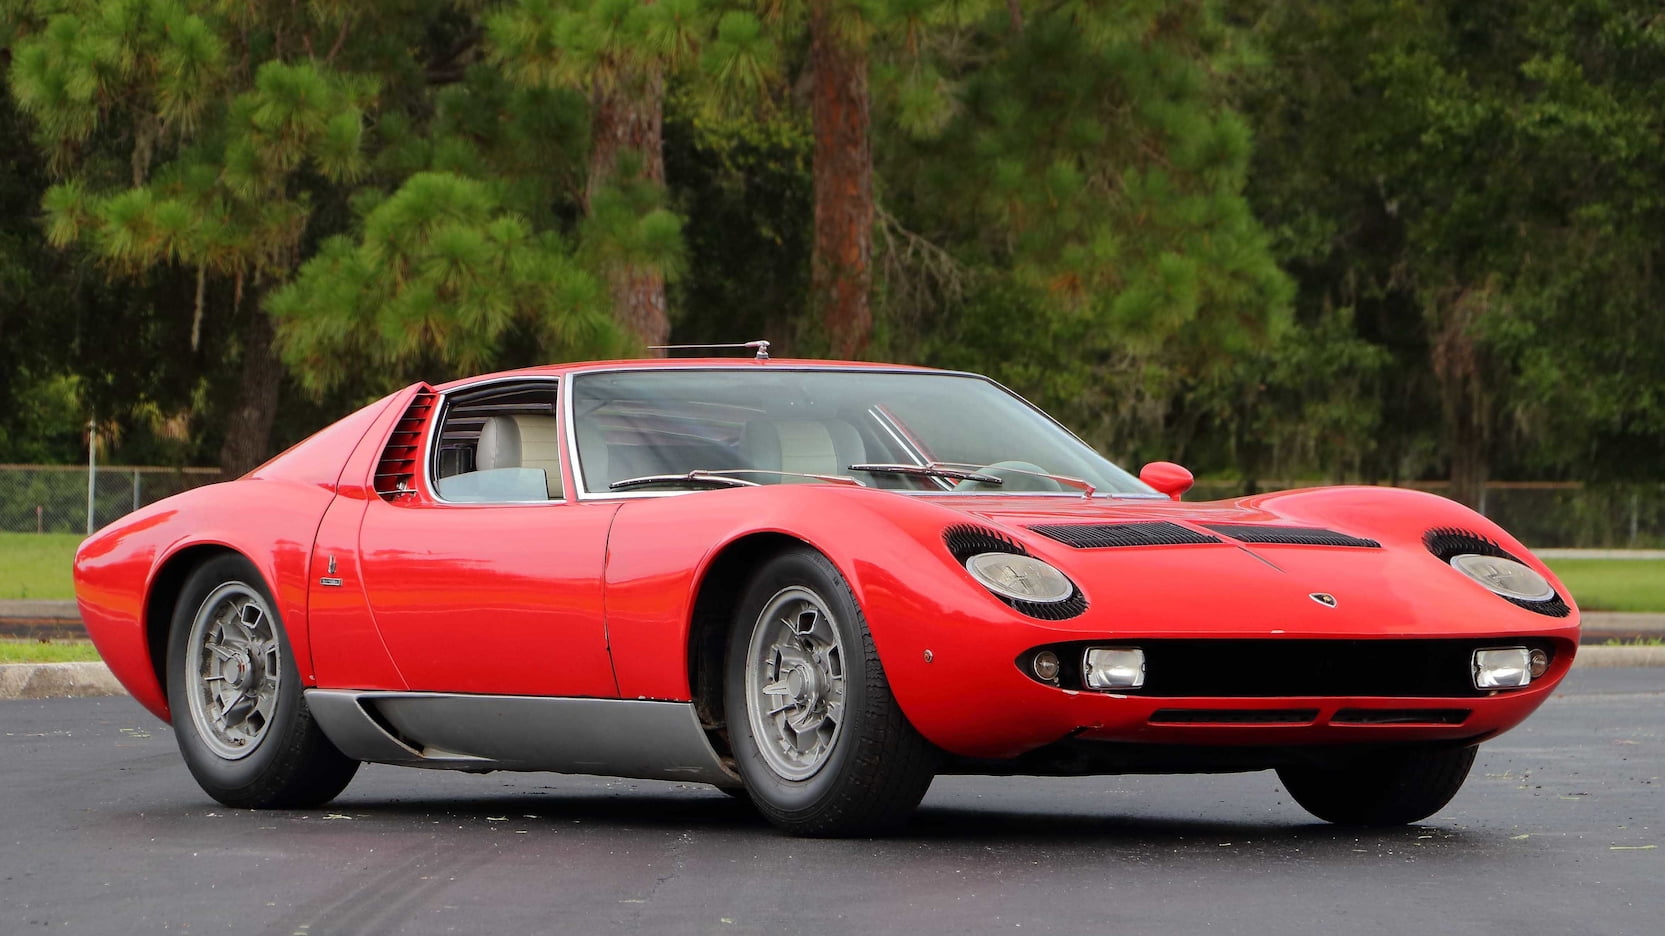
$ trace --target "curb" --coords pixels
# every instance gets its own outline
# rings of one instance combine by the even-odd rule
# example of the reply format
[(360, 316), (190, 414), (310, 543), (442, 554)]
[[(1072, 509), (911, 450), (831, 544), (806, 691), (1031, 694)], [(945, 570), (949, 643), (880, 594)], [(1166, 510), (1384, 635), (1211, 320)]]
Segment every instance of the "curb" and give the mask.
[(0, 665), (0, 699), (31, 699), (64, 698), (124, 695), (126, 691), (115, 678), (106, 664), (99, 662), (72, 662), (68, 663), (17, 664)]
[[(126, 691), (103, 662), (78, 663), (0, 664), (0, 699), (42, 699), (126, 695)], [(1584, 646), (1579, 648), (1573, 668), (1665, 668), (1665, 646)]]
[(1586, 646), (1579, 647), (1573, 665), (1574, 669), (1583, 668), (1658, 667), (1665, 667), (1665, 646), (1646, 645), (1596, 646)]

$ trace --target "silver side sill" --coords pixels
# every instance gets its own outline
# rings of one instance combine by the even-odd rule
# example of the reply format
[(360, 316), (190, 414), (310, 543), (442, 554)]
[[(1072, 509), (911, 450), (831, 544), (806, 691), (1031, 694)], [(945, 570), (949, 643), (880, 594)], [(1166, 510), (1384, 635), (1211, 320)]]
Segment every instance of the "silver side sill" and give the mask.
[(307, 689), (304, 696), (320, 729), (345, 755), (362, 761), (481, 772), (493, 770), (540, 771), (709, 783), (725, 787), (739, 787), (740, 781), (711, 748), (692, 703), (636, 700)]

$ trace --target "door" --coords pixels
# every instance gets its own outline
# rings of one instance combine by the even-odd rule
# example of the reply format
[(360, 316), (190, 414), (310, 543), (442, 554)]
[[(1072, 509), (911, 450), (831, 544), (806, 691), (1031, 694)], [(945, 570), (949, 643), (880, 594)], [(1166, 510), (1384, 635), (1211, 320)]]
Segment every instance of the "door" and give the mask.
[[(396, 432), (385, 459), (394, 469), (378, 472), (378, 495), (369, 499), (358, 534), (360, 568), (368, 601), (386, 650), (410, 690), (519, 695), (617, 697), (607, 646), (602, 591), (607, 534), (617, 504), (586, 504), (568, 500), (562, 483), (564, 436), (558, 426), (558, 381), (552, 378), (494, 383), (451, 391), (430, 408), (419, 436), (401, 441)], [(414, 460), (396, 450), (413, 442), (421, 445)]]

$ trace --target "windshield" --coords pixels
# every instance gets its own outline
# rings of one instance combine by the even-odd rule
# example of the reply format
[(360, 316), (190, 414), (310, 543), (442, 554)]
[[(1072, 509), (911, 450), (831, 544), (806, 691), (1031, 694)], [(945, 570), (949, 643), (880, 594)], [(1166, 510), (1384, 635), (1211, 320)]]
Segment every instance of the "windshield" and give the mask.
[[(765, 366), (754, 368), (643, 370), (578, 374), (571, 380), (574, 433), (584, 490), (591, 493), (616, 493), (620, 489), (712, 489), (713, 483), (676, 478), (694, 472), (740, 472), (737, 476), (759, 484), (815, 482), (813, 475), (848, 475), (870, 486), (904, 491), (981, 493), (1080, 492), (1066, 482), (1078, 479), (1102, 493), (1149, 495), (1153, 490), (1101, 456), (1033, 407), (984, 378), (954, 374), (833, 370), (797, 370)], [(900, 468), (943, 466), (943, 470), (904, 472)]]

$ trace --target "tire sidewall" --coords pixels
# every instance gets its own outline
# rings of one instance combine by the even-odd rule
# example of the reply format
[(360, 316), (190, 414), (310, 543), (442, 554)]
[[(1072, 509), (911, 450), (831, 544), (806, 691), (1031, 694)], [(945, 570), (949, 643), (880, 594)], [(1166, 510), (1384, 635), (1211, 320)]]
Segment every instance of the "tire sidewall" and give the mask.
[[(188, 578), (175, 607), (170, 627), (167, 669), (168, 700), (176, 738), (188, 768), (204, 789), (217, 799), (239, 799), (268, 782), (286, 749), (291, 748), (291, 735), (299, 725), (302, 700), (300, 681), (287, 633), (270, 590), (256, 567), (242, 556), (221, 556), (202, 564)], [(214, 752), (201, 737), (191, 713), (189, 695), (194, 689), (191, 675), (187, 671), (187, 658), (193, 622), (205, 599), (216, 587), (229, 582), (242, 583), (259, 595), (271, 617), (280, 645), (280, 686), (270, 725), (252, 751), (233, 761)]]
[[(749, 792), (760, 807), (787, 817), (814, 811), (835, 794), (858, 754), (867, 715), (868, 667), (878, 665), (864, 654), (865, 623), (843, 578), (827, 559), (814, 552), (799, 550), (776, 556), (753, 579), (746, 590), (729, 637), (725, 668), (725, 707), (732, 750)], [(829, 611), (840, 640), (845, 668), (844, 724), (827, 761), (813, 775), (802, 780), (789, 780), (778, 775), (762, 756), (749, 717), (745, 670), (750, 661), (749, 646), (760, 611), (775, 594), (794, 585), (813, 590)]]

